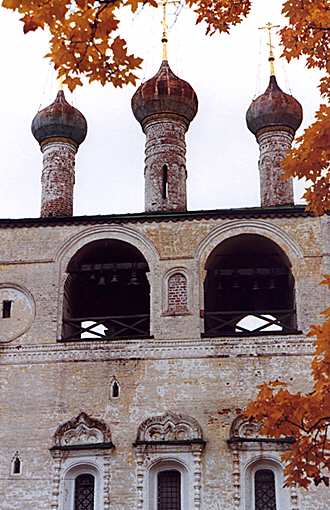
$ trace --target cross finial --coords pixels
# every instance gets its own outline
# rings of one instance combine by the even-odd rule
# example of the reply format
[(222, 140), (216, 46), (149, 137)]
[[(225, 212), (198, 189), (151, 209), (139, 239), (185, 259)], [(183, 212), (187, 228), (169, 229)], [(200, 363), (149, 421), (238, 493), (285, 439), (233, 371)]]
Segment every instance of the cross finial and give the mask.
[(162, 0), (163, 15), (162, 20), (162, 40), (161, 38), (162, 44), (162, 60), (168, 60), (168, 53), (167, 49), (168, 39), (168, 29), (167, 12), (167, 8), (168, 0)]
[(269, 58), (268, 58), (270, 65), (270, 72), (271, 76), (275, 76), (275, 72), (274, 59), (275, 61), (274, 53), (273, 51), (274, 47), (272, 43), (272, 29), (281, 27), (278, 25), (274, 25), (270, 22), (267, 22), (265, 26), (261, 27), (258, 28), (260, 29), (269, 31), (268, 32), (268, 38), (269, 54)]
[(160, 4), (162, 7), (163, 14), (162, 15), (162, 40), (161, 38), (162, 44), (162, 60), (168, 60), (168, 14), (167, 9), (168, 5), (173, 4), (180, 4), (180, 0), (160, 0)]

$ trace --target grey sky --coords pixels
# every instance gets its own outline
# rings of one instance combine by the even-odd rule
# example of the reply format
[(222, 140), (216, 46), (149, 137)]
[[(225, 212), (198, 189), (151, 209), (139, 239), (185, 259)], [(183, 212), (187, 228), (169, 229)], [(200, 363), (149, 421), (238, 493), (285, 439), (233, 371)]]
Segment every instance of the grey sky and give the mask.
[[(259, 205), (258, 145), (246, 126), (245, 113), (256, 91), (259, 95), (266, 89), (268, 78), (266, 35), (257, 28), (270, 20), (274, 23), (280, 22), (281, 0), (254, 0), (254, 9), (247, 21), (232, 30), (230, 35), (206, 37), (202, 27), (195, 28), (192, 14), (185, 9), (170, 31), (169, 62), (174, 72), (191, 83), (199, 97), (199, 111), (187, 135), (188, 209), (210, 209)], [(1, 158), (0, 217), (21, 217), (38, 216), (40, 208), (40, 180), (42, 159), (39, 148), (30, 131), (31, 121), (40, 106), (44, 107), (54, 100), (57, 86), (49, 62), (41, 57), (47, 52), (47, 37), (42, 33), (23, 35), (21, 24), (12, 13), (0, 7), (0, 38), (2, 73), (0, 102), (1, 122), (0, 128)], [(131, 111), (130, 100), (136, 88), (115, 89), (109, 85), (105, 87), (87, 84), (72, 95), (66, 91), (66, 96), (86, 117), (89, 129), (87, 138), (80, 148), (77, 158), (74, 208), (75, 214), (104, 214), (142, 211), (144, 207), (144, 136)], [(142, 79), (150, 78), (160, 66), (160, 13), (150, 9), (125, 20), (124, 28), (131, 50), (145, 59), (140, 75)], [(289, 64), (281, 60), (277, 65), (278, 82), (285, 92), (291, 92), (302, 103), (304, 111), (303, 128), (311, 122), (319, 102), (317, 87), (318, 73), (305, 70), (303, 61)], [(296, 188), (296, 197), (302, 196), (301, 182)]]

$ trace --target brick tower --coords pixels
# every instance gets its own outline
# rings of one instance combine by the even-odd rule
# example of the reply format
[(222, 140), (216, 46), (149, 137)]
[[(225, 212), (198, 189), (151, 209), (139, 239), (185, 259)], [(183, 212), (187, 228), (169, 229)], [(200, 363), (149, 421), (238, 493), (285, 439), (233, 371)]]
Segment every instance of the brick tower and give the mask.
[(186, 185), (186, 150), (185, 135), (190, 123), (197, 113), (198, 103), (196, 94), (191, 86), (185, 81), (177, 77), (170, 68), (167, 60), (163, 60), (159, 70), (155, 76), (141, 85), (132, 98), (132, 107), (135, 117), (139, 121), (146, 136), (145, 155), (145, 211), (183, 211), (187, 210)]
[(75, 155), (79, 146), (85, 138), (87, 133), (87, 125), (85, 117), (75, 108), (66, 101), (64, 92), (60, 89), (54, 102), (44, 109), (37, 113), (32, 123), (32, 133), (39, 143), (43, 156), (42, 186), (41, 217), (56, 216), (73, 216), (73, 191), (75, 179)]
[(302, 107), (296, 99), (282, 91), (277, 83), (275, 75), (271, 73), (269, 84), (265, 92), (252, 102), (247, 112), (246, 118), (248, 128), (256, 137), (260, 150), (259, 164), (261, 203), (262, 207), (268, 207), (294, 204), (292, 179), (285, 181), (282, 178), (281, 162), (290, 148), (296, 131), (302, 122)]

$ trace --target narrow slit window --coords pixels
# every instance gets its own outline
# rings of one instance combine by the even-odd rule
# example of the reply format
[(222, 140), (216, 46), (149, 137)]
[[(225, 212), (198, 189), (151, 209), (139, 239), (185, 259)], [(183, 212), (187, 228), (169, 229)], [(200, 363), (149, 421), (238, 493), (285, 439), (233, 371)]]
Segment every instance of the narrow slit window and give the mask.
[(119, 398), (120, 390), (119, 384), (116, 380), (114, 381), (113, 382), (111, 388), (111, 394), (112, 398)]
[(12, 462), (12, 474), (15, 475), (20, 475), (22, 471), (22, 463), (20, 458), (16, 455)]
[(168, 197), (168, 168), (166, 164), (164, 164), (162, 168), (162, 177), (163, 181), (162, 186), (162, 198), (165, 199)]
[(2, 304), (2, 318), (9, 318), (11, 317), (12, 307), (12, 301), (10, 300), (4, 300)]

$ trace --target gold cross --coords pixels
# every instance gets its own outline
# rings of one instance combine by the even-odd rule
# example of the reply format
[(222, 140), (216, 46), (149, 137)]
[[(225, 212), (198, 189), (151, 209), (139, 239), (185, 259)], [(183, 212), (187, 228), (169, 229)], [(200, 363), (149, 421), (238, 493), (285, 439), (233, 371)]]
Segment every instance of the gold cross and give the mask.
[(167, 46), (168, 42), (168, 19), (167, 6), (170, 4), (175, 4), (180, 2), (180, 0), (161, 0), (162, 10), (163, 8), (162, 23), (162, 40), (161, 38), (162, 46), (162, 60), (168, 61), (168, 50)]
[(268, 37), (269, 43), (268, 41), (269, 51), (269, 58), (268, 58), (270, 65), (270, 73), (271, 75), (275, 75), (275, 70), (274, 61), (275, 59), (273, 51), (274, 47), (272, 43), (272, 29), (281, 27), (278, 25), (274, 25), (270, 22), (267, 22), (265, 26), (261, 27), (258, 28), (260, 29), (269, 31), (268, 32)]

